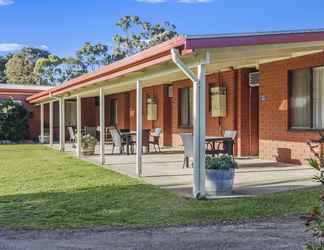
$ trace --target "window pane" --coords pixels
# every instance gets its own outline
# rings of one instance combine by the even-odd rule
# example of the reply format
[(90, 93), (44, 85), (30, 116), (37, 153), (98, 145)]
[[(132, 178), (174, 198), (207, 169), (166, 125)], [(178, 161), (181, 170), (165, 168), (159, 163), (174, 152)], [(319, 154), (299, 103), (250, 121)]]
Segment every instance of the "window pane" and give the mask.
[(318, 67), (313, 69), (313, 127), (316, 128), (324, 128), (324, 67)]
[(296, 70), (292, 71), (291, 76), (291, 86), (290, 109), (290, 121), (292, 127), (301, 128), (310, 128), (311, 124), (310, 119), (310, 84), (311, 74), (309, 69), (304, 69), (302, 70)]
[(76, 126), (77, 121), (76, 112), (77, 114), (76, 106), (76, 102), (67, 101), (66, 100), (65, 105), (66, 103), (65, 108), (66, 106), (65, 110), (66, 114), (65, 115), (65, 122), (66, 126)]
[(189, 126), (192, 126), (193, 124), (193, 88), (190, 88), (189, 104)]
[(117, 124), (117, 119), (118, 121), (117, 116), (118, 116), (117, 109), (117, 101), (116, 99), (112, 99), (110, 102), (110, 126), (116, 126)]
[(184, 89), (180, 89), (180, 125), (184, 126), (188, 126), (189, 124), (189, 105), (188, 107), (189, 101), (189, 89), (187, 88), (182, 88)]

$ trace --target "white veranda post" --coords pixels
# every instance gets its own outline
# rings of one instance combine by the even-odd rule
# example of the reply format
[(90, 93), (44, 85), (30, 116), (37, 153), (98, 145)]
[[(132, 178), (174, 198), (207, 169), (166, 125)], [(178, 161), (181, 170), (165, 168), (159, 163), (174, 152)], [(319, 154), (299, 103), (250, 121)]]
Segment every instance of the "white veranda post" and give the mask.
[(53, 144), (53, 121), (54, 117), (53, 119), (54, 114), (53, 107), (53, 102), (52, 100), (49, 104), (49, 143), (51, 147)]
[(136, 170), (137, 176), (142, 176), (142, 89), (141, 82), (138, 80), (136, 84)]
[(78, 95), (77, 98), (77, 123), (76, 140), (76, 153), (77, 157), (80, 157), (81, 151), (81, 96)]
[(42, 102), (40, 105), (40, 143), (44, 143), (44, 105)]
[(64, 99), (65, 98), (61, 97), (59, 99), (59, 115), (60, 119), (59, 120), (60, 123), (59, 128), (59, 140), (60, 144), (59, 145), (59, 149), (60, 151), (64, 151), (65, 147), (65, 110)]
[(194, 127), (193, 137), (194, 139), (194, 184), (193, 193), (195, 197), (205, 196), (205, 111), (206, 113), (205, 106), (205, 64), (199, 64), (197, 70), (198, 74), (197, 79), (199, 81), (193, 81), (194, 102), (193, 106), (194, 110), (193, 109)]
[(104, 92), (102, 88), (100, 88), (100, 95), (99, 99), (100, 105), (100, 164), (102, 164), (102, 166), (105, 162), (105, 151), (104, 153), (105, 146), (104, 142), (105, 138), (105, 99)]

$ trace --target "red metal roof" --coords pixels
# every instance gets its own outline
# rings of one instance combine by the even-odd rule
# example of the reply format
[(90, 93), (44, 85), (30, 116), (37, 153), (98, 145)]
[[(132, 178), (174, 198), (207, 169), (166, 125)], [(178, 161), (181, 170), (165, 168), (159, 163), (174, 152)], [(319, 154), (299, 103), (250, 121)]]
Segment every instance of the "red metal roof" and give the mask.
[(182, 51), (182, 54), (190, 53), (192, 51), (184, 49), (185, 38), (180, 36), (160, 44), (152, 47), (139, 53), (129, 57), (106, 66), (94, 72), (89, 73), (75, 78), (59, 86), (55, 87), (48, 91), (44, 91), (38, 94), (33, 95), (27, 99), (30, 102), (35, 102), (45, 98), (52, 94), (60, 94), (65, 92), (70, 91), (76, 88), (83, 87), (91, 84), (97, 80), (109, 80), (128, 73), (134, 72), (152, 65), (158, 64), (158, 63), (169, 60), (171, 58), (170, 53), (171, 48), (176, 48)]
[(180, 36), (141, 52), (135, 55), (106, 66), (94, 72), (77, 77), (65, 83), (50, 90), (41, 92), (30, 97), (27, 100), (32, 103), (42, 100), (48, 97), (52, 94), (61, 94), (75, 89), (93, 84), (94, 82), (113, 79), (145, 68), (171, 59), (170, 51), (172, 47), (179, 49), (182, 55), (189, 53), (196, 49), (251, 45), (288, 43), (300, 42), (317, 41), (324, 40), (324, 30), (304, 30), (302, 31), (265, 32), (263, 33), (236, 34), (213, 35), (205, 36), (189, 36), (185, 38)]
[(186, 47), (187, 49), (227, 47), (250, 45), (272, 44), (287, 43), (300, 42), (319, 41), (324, 40), (324, 30), (320, 29), (316, 30), (302, 30), (292, 31), (270, 32), (249, 33), (233, 34), (214, 35), (198, 36), (188, 36), (186, 40)]

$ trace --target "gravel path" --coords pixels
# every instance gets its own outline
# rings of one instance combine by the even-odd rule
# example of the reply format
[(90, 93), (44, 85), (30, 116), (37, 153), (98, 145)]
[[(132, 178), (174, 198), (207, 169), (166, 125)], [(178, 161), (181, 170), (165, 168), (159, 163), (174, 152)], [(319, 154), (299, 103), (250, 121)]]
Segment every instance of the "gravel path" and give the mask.
[(134, 229), (120, 228), (116, 229), (110, 228), (85, 229), (77, 230), (14, 230), (0, 229), (0, 249), (21, 250), (70, 249), (68, 250), (83, 249), (158, 249), (178, 249), (241, 249), (239, 250), (252, 249), (262, 250), (271, 249), (303, 249), (304, 242), (310, 239), (310, 235), (305, 233), (305, 228), (302, 220), (297, 217), (290, 217), (288, 218), (275, 218), (235, 224), (220, 224), (196, 226), (156, 227), (140, 229)]

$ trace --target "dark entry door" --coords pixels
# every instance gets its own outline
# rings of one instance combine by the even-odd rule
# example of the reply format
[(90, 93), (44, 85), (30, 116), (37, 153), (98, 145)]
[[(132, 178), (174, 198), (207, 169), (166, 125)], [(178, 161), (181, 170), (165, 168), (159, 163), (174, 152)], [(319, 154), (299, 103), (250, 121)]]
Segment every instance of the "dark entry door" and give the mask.
[(249, 124), (250, 144), (250, 155), (253, 156), (257, 156), (259, 153), (259, 87), (250, 87), (249, 104)]

